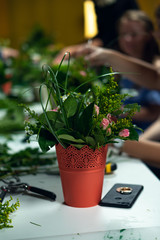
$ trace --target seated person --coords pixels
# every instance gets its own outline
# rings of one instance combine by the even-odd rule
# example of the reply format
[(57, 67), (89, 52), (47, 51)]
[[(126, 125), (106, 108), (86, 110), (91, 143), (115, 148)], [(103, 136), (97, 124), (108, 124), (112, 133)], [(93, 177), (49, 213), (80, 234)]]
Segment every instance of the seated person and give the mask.
[[(139, 10), (129, 10), (122, 16), (118, 22), (118, 32), (119, 36), (117, 49), (122, 52), (130, 56), (140, 59), (142, 59), (148, 62), (152, 63), (158, 58), (159, 52), (158, 45), (156, 41), (153, 36), (153, 26), (152, 22), (148, 16), (143, 12)], [(141, 87), (127, 79), (122, 76), (120, 83), (121, 89), (135, 90), (136, 96), (130, 98), (125, 101), (125, 104), (132, 103), (138, 103), (141, 107), (141, 111), (134, 116), (134, 120), (135, 124), (144, 129), (148, 127), (154, 120), (156, 120), (159, 115), (160, 111), (160, 92), (155, 90), (151, 90)]]

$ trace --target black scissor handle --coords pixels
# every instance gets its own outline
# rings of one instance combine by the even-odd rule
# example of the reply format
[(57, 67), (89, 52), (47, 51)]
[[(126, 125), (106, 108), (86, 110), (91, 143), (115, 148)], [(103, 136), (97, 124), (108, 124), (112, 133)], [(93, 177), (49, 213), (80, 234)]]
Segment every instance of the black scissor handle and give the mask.
[(26, 190), (39, 194), (47, 197), (53, 200), (57, 199), (56, 198), (56, 194), (52, 192), (42, 189), (36, 187), (30, 186), (26, 184), (24, 186)]

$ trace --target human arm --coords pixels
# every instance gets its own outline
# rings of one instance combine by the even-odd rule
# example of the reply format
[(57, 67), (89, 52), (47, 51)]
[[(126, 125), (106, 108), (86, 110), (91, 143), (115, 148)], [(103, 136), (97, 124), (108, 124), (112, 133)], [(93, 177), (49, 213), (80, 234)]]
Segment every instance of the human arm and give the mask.
[[(70, 55), (71, 57), (75, 55), (79, 50), (80, 49), (84, 48), (89, 45), (102, 47), (103, 45), (103, 44), (102, 40), (98, 38), (96, 38), (89, 40), (86, 44), (86, 42), (78, 44), (72, 45), (62, 48), (60, 52), (58, 53), (53, 62), (53, 64), (59, 64), (64, 56), (66, 52), (70, 53)], [(66, 55), (65, 60), (69, 59), (68, 58), (68, 55)]]
[(160, 168), (160, 144), (159, 142), (155, 142), (148, 140), (133, 141), (127, 140), (124, 144), (121, 150), (126, 153), (130, 156), (141, 159), (142, 160), (146, 163), (158, 168)]
[(2, 47), (4, 48), (1, 48), (1, 54), (3, 59), (6, 59), (10, 57), (14, 57), (14, 58), (18, 57), (19, 53), (19, 51), (15, 49), (6, 47)]
[[(64, 56), (66, 52), (70, 53), (70, 57), (71, 56), (76, 52), (80, 49), (78, 48), (83, 48), (83, 44), (76, 44), (78, 45), (73, 45), (62, 48), (61, 50), (54, 59), (53, 62), (53, 64), (59, 64)], [(69, 55), (66, 55), (65, 58), (65, 60), (67, 60)]]
[(141, 140), (160, 140), (160, 116), (155, 122), (144, 131), (145, 132), (141, 134), (139, 138)]
[(148, 106), (141, 106), (139, 113), (138, 111), (136, 112), (135, 113), (132, 118), (132, 119), (136, 121), (140, 121), (144, 122), (144, 121), (148, 122), (152, 122), (156, 120), (159, 116), (160, 110), (160, 106), (155, 104), (151, 104)]
[(152, 89), (160, 90), (160, 74), (154, 66), (141, 60), (131, 57), (114, 50), (110, 49), (106, 49), (98, 47), (88, 46), (86, 46), (80, 49), (79, 49), (75, 56), (84, 55), (85, 55), (85, 59), (90, 62), (91, 65), (94, 66), (108, 65), (112, 66), (113, 70), (116, 71), (123, 73), (123, 75), (139, 85), (147, 88)]

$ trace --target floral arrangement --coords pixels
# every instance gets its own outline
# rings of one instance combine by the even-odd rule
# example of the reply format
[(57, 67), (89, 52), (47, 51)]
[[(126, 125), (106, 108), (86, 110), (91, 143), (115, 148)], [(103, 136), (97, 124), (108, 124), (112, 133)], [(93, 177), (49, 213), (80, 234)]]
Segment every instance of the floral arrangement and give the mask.
[[(39, 115), (26, 106), (22, 104), (28, 112), (28, 119), (25, 123), (25, 128), (26, 132), (29, 137), (34, 134), (36, 134), (39, 145), (43, 152), (47, 151), (55, 145), (59, 143), (65, 148), (72, 145), (79, 149), (86, 145), (93, 149), (95, 149), (105, 145), (117, 141), (114, 139), (133, 140), (138, 140), (138, 134), (136, 130), (137, 128), (132, 122), (132, 118), (135, 112), (140, 110), (140, 106), (137, 104), (130, 104), (123, 106), (123, 102), (129, 94), (119, 94), (119, 88), (117, 83), (114, 79), (114, 73), (111, 68), (109, 73), (89, 79), (87, 82), (91, 82), (101, 78), (106, 78), (106, 84), (101, 87), (96, 86), (91, 89), (89, 89), (83, 94), (78, 91), (83, 84), (71, 91), (67, 91), (67, 75), (65, 80), (64, 95), (61, 95), (62, 86), (58, 81), (58, 74), (65, 56), (64, 56), (56, 72), (53, 72), (49, 66), (44, 66), (43, 70), (45, 81), (40, 87), (40, 99), (43, 112)], [(43, 105), (42, 96), (42, 88), (44, 84), (48, 90), (48, 99), (46, 105)], [(48, 108), (50, 102), (51, 107), (49, 110)], [(69, 68), (69, 60), (68, 62), (68, 70)]]

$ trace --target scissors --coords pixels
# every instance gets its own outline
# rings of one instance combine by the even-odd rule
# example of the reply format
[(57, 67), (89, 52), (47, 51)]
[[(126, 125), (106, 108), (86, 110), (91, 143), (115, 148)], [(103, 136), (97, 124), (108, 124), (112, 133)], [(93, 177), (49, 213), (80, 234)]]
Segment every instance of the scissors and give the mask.
[(15, 177), (13, 178), (8, 180), (4, 179), (0, 179), (5, 185), (1, 186), (0, 189), (1, 189), (0, 196), (0, 202), (2, 202), (7, 193), (14, 193), (18, 191), (25, 192), (23, 191), (27, 192), (28, 191), (36, 193), (51, 199), (54, 200), (56, 199), (56, 194), (47, 190), (46, 190), (32, 186), (29, 185), (29, 184), (21, 182), (20, 178), (19, 177)]

